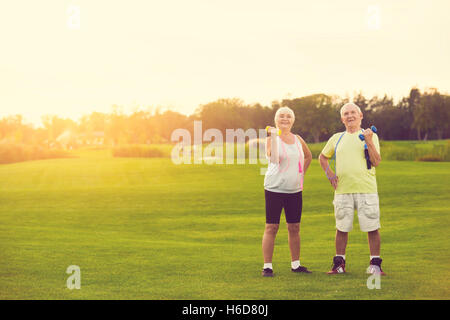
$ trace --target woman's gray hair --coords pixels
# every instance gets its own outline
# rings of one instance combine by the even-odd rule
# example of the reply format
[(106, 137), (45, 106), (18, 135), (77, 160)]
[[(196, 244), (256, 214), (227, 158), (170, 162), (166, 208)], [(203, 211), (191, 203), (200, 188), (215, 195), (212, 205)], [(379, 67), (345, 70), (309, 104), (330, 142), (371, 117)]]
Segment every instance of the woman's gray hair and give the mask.
[(294, 122), (295, 120), (295, 112), (294, 114), (293, 110), (286, 106), (280, 108), (276, 111), (274, 119), (275, 125), (276, 127), (277, 125), (277, 118), (278, 118), (280, 113), (284, 112), (285, 113), (289, 113), (292, 117)]

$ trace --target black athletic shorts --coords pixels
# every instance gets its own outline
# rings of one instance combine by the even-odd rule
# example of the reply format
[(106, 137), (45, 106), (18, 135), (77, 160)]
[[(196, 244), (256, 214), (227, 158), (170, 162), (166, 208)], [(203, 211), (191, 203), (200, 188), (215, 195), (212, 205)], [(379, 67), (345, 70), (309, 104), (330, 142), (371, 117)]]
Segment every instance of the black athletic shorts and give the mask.
[(300, 223), (302, 210), (302, 191), (295, 193), (283, 193), (273, 192), (266, 190), (265, 191), (266, 222), (266, 223), (271, 224), (279, 224), (282, 209), (284, 208), (286, 221), (288, 223)]

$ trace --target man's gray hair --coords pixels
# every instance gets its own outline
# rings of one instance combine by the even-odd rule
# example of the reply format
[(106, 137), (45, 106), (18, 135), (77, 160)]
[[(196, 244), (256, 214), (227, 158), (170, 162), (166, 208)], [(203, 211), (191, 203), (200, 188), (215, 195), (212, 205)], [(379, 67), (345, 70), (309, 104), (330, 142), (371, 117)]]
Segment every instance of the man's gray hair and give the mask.
[(343, 115), (343, 111), (345, 107), (352, 106), (356, 107), (356, 108), (361, 115), (362, 113), (362, 112), (359, 106), (352, 102), (350, 102), (345, 104), (341, 107), (340, 112), (341, 118)]

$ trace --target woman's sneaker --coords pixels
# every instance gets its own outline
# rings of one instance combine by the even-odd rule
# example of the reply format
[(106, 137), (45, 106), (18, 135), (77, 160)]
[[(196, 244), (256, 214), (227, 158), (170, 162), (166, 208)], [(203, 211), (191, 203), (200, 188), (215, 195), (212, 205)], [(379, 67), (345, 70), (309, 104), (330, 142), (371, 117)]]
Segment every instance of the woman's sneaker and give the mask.
[(313, 273), (307, 269), (307, 268), (303, 266), (299, 266), (298, 268), (294, 269), (291, 268), (292, 273), (293, 272), (302, 273)]
[(265, 268), (264, 270), (263, 268), (262, 275), (264, 277), (273, 277), (273, 270), (269, 268)]
[(366, 272), (369, 274), (375, 274), (386, 275), (383, 271), (381, 267), (382, 259), (380, 258), (372, 258), (372, 261), (371, 259), (370, 264)]
[(345, 273), (345, 259), (340, 256), (336, 256), (333, 258), (333, 262), (332, 269), (326, 274), (332, 274)]

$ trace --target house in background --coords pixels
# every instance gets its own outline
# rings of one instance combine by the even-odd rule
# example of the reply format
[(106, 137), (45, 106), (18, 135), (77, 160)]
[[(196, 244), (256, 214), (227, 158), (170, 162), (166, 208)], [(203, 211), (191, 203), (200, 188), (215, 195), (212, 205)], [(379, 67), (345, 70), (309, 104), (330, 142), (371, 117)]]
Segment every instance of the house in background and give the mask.
[(78, 146), (103, 146), (105, 141), (104, 136), (104, 131), (95, 131), (88, 133), (77, 133), (70, 130), (66, 130), (56, 138), (56, 143), (64, 149), (72, 149)]

